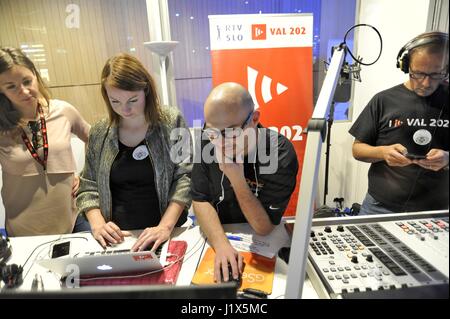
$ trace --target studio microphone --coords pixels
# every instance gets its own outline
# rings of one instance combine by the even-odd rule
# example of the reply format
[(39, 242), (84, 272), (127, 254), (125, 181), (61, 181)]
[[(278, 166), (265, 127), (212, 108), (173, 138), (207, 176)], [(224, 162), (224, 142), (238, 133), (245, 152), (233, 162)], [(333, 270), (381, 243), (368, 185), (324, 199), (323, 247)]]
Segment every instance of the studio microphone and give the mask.
[(341, 75), (336, 87), (334, 98), (334, 101), (338, 103), (348, 102), (351, 98), (352, 82), (357, 81), (361, 82), (361, 78), (360, 74), (361, 68), (359, 63), (355, 62), (354, 64), (350, 64), (347, 62), (345, 62), (342, 67), (341, 71)]
[(349, 76), (346, 77), (350, 79), (350, 80), (357, 81), (361, 82), (361, 76), (360, 74), (361, 68), (360, 64), (361, 65), (358, 61), (353, 64), (344, 63), (344, 64), (342, 68), (342, 73), (343, 73)]

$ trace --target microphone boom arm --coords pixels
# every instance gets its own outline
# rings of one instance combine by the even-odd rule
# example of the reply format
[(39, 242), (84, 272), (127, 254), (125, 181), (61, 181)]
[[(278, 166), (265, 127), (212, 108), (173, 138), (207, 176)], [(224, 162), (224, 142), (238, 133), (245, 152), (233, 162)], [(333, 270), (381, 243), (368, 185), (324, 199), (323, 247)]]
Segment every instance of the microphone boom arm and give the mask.
[(314, 204), (317, 192), (317, 184), (322, 145), (325, 139), (327, 129), (326, 126), (326, 117), (329, 112), (337, 84), (339, 80), (347, 49), (345, 45), (342, 45), (334, 51), (327, 74), (314, 109), (312, 117), (309, 121), (307, 131), (308, 136), (305, 151), (301, 182), (297, 205), (295, 221), (295, 225), (292, 236), (291, 248), (286, 283), (285, 298), (292, 299), (296, 299), (301, 298), (305, 278), (311, 227), (314, 210)]

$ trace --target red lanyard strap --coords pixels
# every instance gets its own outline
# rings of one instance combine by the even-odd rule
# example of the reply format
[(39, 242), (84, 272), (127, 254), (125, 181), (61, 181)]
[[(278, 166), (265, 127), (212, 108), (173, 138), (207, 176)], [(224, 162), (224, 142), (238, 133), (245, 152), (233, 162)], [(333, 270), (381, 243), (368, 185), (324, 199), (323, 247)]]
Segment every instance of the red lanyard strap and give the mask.
[(22, 139), (33, 158), (43, 166), (44, 171), (46, 171), (47, 167), (48, 151), (48, 143), (47, 134), (46, 123), (43, 110), (41, 105), (39, 103), (38, 106), (38, 110), (40, 117), (41, 130), (42, 134), (43, 142), (43, 149), (44, 157), (42, 160), (39, 156), (36, 150), (31, 143), (24, 130), (22, 128)]

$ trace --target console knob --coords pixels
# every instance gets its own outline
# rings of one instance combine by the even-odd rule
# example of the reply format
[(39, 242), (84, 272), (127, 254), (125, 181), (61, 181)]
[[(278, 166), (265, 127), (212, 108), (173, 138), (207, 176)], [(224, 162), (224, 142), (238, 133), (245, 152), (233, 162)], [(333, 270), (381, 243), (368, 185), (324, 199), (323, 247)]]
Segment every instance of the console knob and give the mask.
[(368, 255), (366, 258), (367, 261), (369, 262), (373, 262), (373, 258), (372, 255)]
[(340, 226), (337, 226), (337, 231), (342, 232), (344, 231), (344, 227), (342, 225), (338, 225)]
[(332, 231), (330, 226), (326, 226), (324, 230), (325, 232), (329, 233), (333, 232)]
[(358, 258), (356, 255), (352, 256), (351, 261), (351, 262), (356, 263), (358, 263)]
[(315, 237), (315, 232), (313, 231), (311, 231), (310, 236), (311, 238)]

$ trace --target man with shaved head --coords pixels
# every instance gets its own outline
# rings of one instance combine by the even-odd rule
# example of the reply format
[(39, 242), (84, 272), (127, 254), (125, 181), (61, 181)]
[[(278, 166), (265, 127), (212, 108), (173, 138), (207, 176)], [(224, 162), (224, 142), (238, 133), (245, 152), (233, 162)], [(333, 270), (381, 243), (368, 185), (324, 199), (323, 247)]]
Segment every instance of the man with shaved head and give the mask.
[[(230, 82), (219, 85), (212, 90), (205, 103), (204, 111), (205, 123), (202, 132), (202, 158), (200, 163), (194, 163), (191, 180), (193, 206), (198, 222), (216, 253), (214, 269), (215, 280), (220, 283), (222, 271), (224, 281), (229, 281), (228, 264), (232, 267), (233, 278), (237, 278), (243, 269), (243, 258), (231, 245), (223, 229), (222, 224), (235, 223), (248, 223), (258, 235), (268, 235), (279, 223), (295, 187), (298, 168), (297, 157), (291, 142), (282, 135), (263, 127), (259, 124), (260, 112), (254, 109), (254, 103), (248, 91), (239, 84)], [(213, 154), (214, 161), (208, 161), (207, 156)], [(209, 148), (212, 152), (204, 152)]]

